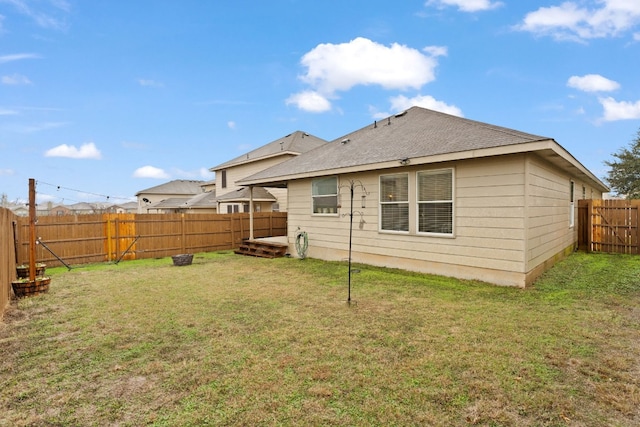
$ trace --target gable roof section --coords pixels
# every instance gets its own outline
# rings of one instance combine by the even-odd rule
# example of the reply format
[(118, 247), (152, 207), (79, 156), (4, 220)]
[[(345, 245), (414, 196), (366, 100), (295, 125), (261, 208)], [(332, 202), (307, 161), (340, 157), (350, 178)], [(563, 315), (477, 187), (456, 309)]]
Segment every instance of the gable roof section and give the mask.
[(329, 142), (322, 139), (301, 131), (296, 131), (281, 138), (275, 140), (254, 150), (211, 168), (210, 171), (219, 170), (264, 159), (282, 155), (298, 155), (310, 151)]
[[(251, 197), (249, 188), (243, 187), (231, 192), (225, 194), (216, 199), (219, 202), (223, 202), (227, 203), (236, 202), (249, 202)], [(253, 187), (253, 201), (270, 202), (274, 202), (278, 199), (262, 187)]]
[(206, 182), (198, 180), (174, 180), (169, 182), (137, 192), (136, 196), (143, 194), (163, 194), (186, 195), (193, 195), (203, 193), (202, 185)]
[(238, 181), (239, 185), (285, 185), (287, 180), (402, 166), (400, 160), (405, 159), (411, 165), (432, 163), (523, 152), (539, 152), (543, 157), (564, 167), (569, 163), (577, 174), (582, 175), (595, 182), (606, 192), (607, 187), (551, 138), (518, 131), (418, 107), (413, 107), (404, 112), (394, 115), (336, 139), (325, 145)]
[(165, 199), (152, 205), (145, 207), (148, 209), (181, 209), (204, 208), (216, 208), (217, 206), (215, 192), (207, 192), (191, 197), (173, 197)]

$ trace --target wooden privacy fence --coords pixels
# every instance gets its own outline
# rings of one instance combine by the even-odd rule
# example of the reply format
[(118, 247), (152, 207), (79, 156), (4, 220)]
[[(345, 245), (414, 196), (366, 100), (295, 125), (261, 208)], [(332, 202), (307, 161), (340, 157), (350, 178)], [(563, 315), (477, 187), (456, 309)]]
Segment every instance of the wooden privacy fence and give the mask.
[[(56, 266), (64, 264), (58, 258), (68, 265), (132, 259), (157, 258), (180, 254), (233, 249), (239, 247), (243, 240), (249, 238), (249, 213), (237, 213), (235, 214), (101, 214), (66, 216), (49, 216), (39, 217), (36, 226), (36, 235), (39, 243), (36, 248), (36, 258), (38, 262), (45, 262), (49, 266)], [(287, 212), (254, 213), (254, 238), (287, 235)], [(28, 262), (28, 218), (19, 217), (18, 222), (18, 262)]]
[(578, 241), (579, 249), (596, 252), (635, 254), (640, 253), (640, 200), (578, 200)]
[(16, 255), (14, 241), (14, 225), (17, 218), (9, 209), (0, 208), (0, 320), (10, 299), (12, 291), (11, 288), (11, 281), (15, 279)]

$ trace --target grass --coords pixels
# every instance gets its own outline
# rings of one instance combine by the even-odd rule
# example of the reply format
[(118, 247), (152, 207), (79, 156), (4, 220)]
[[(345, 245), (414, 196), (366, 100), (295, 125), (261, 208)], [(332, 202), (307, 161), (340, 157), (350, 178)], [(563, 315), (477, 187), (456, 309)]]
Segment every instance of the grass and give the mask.
[(640, 420), (640, 258), (577, 253), (557, 265), (530, 289), (522, 290), (359, 265), (360, 273), (352, 275), (352, 305), (347, 305), (346, 264), (284, 258), (269, 260), (218, 253), (197, 254), (192, 266), (172, 267), (170, 258), (90, 266), (71, 270), (51, 269), (52, 285), (47, 295), (14, 301), (0, 326), (0, 426), (60, 425), (69, 426), (333, 425), (536, 426), (639, 426)]

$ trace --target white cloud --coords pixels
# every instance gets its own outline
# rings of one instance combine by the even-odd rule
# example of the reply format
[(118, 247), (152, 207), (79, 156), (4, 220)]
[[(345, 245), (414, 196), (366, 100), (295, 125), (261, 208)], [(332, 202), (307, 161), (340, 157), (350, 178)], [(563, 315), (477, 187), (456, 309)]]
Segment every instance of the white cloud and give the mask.
[(422, 49), (422, 50), (427, 53), (431, 56), (434, 57), (443, 56), (447, 56), (448, 54), (448, 48), (445, 46), (428, 46)]
[(236, 125), (237, 126), (235, 121), (228, 121), (227, 124), (228, 128), (233, 130), (236, 129)]
[(93, 142), (83, 144), (78, 148), (71, 145), (63, 144), (48, 150), (44, 153), (46, 157), (61, 157), (77, 159), (101, 159), (101, 152), (97, 148)]
[(614, 81), (597, 74), (589, 74), (582, 76), (573, 76), (568, 79), (567, 86), (586, 92), (607, 92), (614, 91), (620, 88), (620, 84)]
[(635, 119), (640, 119), (640, 100), (635, 102), (617, 101), (611, 97), (601, 98), (599, 100), (604, 109), (604, 114), (602, 119), (606, 121), (611, 121)]
[(12, 169), (0, 169), (0, 176), (11, 176), (15, 174), (15, 171)]
[(18, 113), (18, 112), (14, 110), (4, 109), (0, 108), (0, 116), (7, 115), (17, 115)]
[(406, 110), (414, 106), (417, 106), (453, 115), (461, 117), (464, 117), (462, 111), (457, 107), (453, 105), (449, 105), (442, 101), (437, 100), (431, 96), (427, 95), (421, 95), (411, 98), (401, 95), (390, 98), (391, 107), (394, 112), (398, 112)]
[(290, 96), (290, 97), (285, 100), (286, 105), (292, 104), (305, 111), (317, 113), (328, 111), (331, 109), (331, 103), (327, 98), (315, 91), (304, 91)]
[(141, 86), (146, 87), (152, 87), (159, 88), (164, 87), (164, 84), (151, 79), (138, 79), (138, 82)]
[(376, 85), (386, 89), (417, 89), (435, 79), (435, 69), (438, 64), (436, 57), (446, 55), (446, 47), (426, 47), (423, 53), (416, 49), (395, 43), (385, 46), (365, 38), (359, 37), (347, 43), (335, 44), (328, 43), (318, 45), (302, 57), (301, 63), (307, 70), (299, 79), (309, 85), (310, 89), (291, 95), (286, 101), (287, 104), (295, 104), (301, 109), (314, 112), (323, 112), (331, 109), (330, 99), (335, 98), (337, 92), (347, 91), (358, 85)]
[(19, 54), (14, 54), (4, 55), (0, 56), (0, 64), (27, 59), (36, 59), (41, 58), (40, 56), (36, 54), (26, 53), (21, 53)]
[(163, 179), (167, 179), (171, 176), (162, 169), (147, 165), (139, 168), (135, 170), (132, 176), (135, 178), (146, 178)]
[(210, 171), (209, 169), (205, 167), (201, 167), (199, 170), (199, 174), (201, 178), (207, 180), (211, 180), (215, 177), (215, 173)]
[(498, 1), (484, 0), (430, 0), (425, 4), (430, 7), (431, 5), (442, 8), (448, 6), (456, 6), (460, 11), (467, 12), (474, 12), (488, 10), (496, 8), (502, 6), (503, 3)]
[[(535, 11), (528, 13), (520, 24), (514, 28), (524, 31), (528, 31), (538, 35), (550, 36), (558, 40), (582, 41), (589, 39), (617, 36), (632, 29), (640, 23), (640, 2), (625, 0), (592, 0), (585, 2), (577, 3), (573, 1), (567, 1), (557, 6), (542, 7)], [(591, 9), (582, 5), (592, 5)]]
[[(0, 3), (10, 3), (21, 14), (30, 18), (39, 26), (43, 28), (58, 30), (62, 30), (66, 29), (66, 24), (64, 20), (65, 15), (69, 13), (71, 9), (70, 3), (65, 0), (52, 0), (46, 3), (38, 2), (30, 2), (38, 8), (31, 7), (28, 0), (0, 0)], [(44, 11), (44, 8), (49, 5), (53, 6), (53, 10)], [(60, 12), (64, 13), (60, 17)]]
[(1, 80), (2, 84), (9, 85), (30, 85), (32, 82), (25, 76), (18, 74), (14, 74), (12, 75), (8, 75), (2, 76)]

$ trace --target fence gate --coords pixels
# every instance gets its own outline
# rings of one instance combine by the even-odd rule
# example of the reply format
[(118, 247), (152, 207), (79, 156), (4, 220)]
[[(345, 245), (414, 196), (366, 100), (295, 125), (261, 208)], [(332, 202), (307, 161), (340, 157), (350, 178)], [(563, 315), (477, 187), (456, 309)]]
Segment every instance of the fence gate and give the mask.
[(640, 232), (639, 228), (640, 220), (640, 200), (580, 200), (578, 204), (579, 209), (578, 218), (578, 238), (579, 248), (587, 251), (613, 253), (640, 254)]

